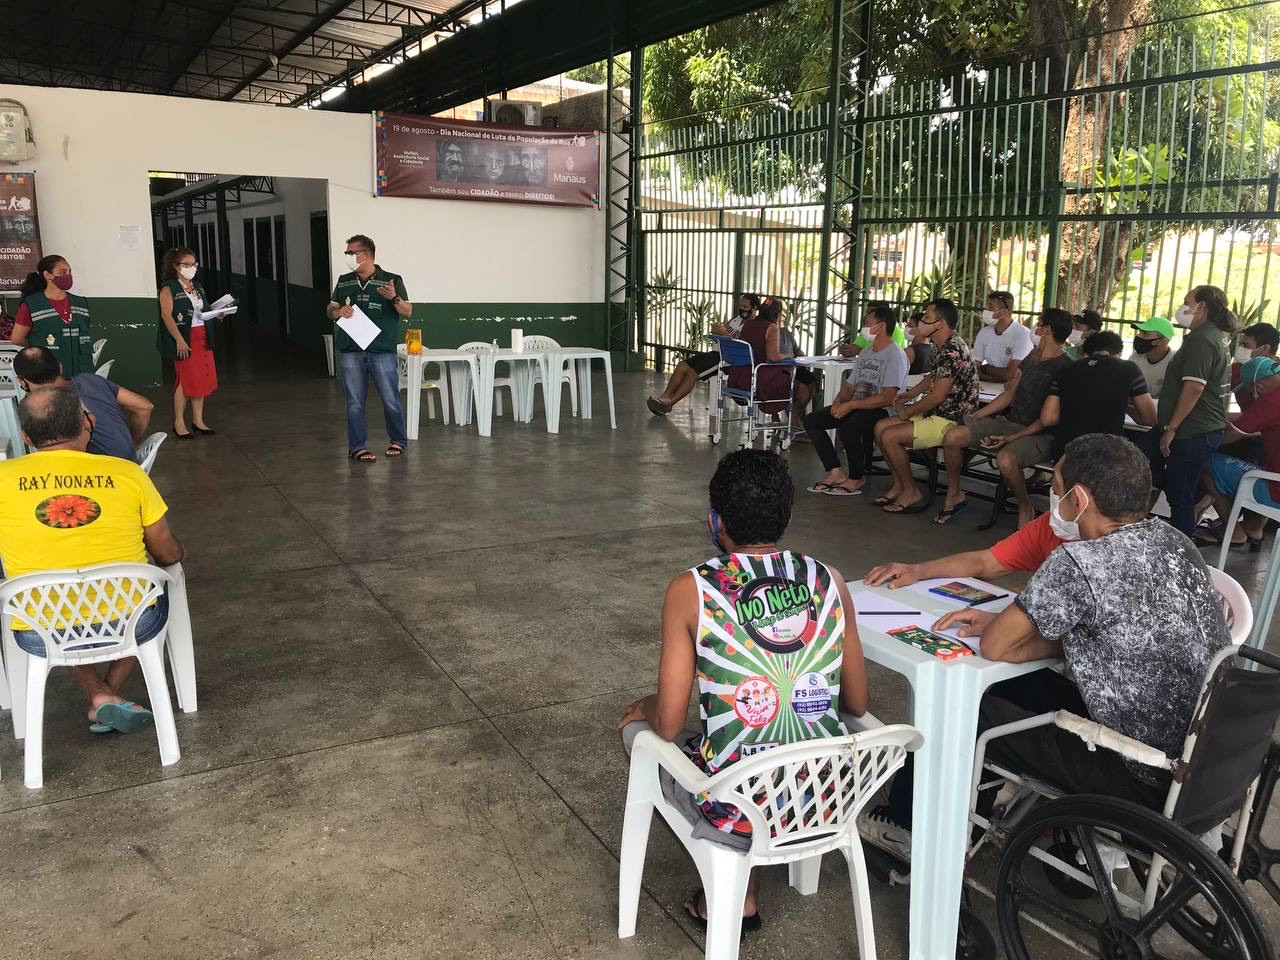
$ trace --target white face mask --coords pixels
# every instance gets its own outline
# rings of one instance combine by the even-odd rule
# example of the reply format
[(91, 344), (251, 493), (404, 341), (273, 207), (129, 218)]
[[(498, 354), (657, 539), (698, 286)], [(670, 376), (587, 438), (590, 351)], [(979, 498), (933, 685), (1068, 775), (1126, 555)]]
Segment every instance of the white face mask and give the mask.
[(875, 335), (871, 327), (864, 326), (860, 328), (860, 334), (866, 341), (871, 342), (875, 340)]
[(1081, 331), (1073, 329), (1068, 338), (1068, 343), (1074, 346), (1081, 344), (1084, 338), (1084, 333)]
[(981, 316), (982, 324), (985, 326), (993, 325), (996, 321), (994, 314), (991, 310), (983, 310)]
[(1042, 336), (1040, 335), (1032, 334), (1033, 349), (1039, 349), (1042, 341)]
[(1235, 361), (1242, 364), (1248, 362), (1252, 357), (1252, 350), (1244, 346), (1237, 346), (1235, 353)]
[(198, 268), (195, 266), (183, 266), (178, 269), (180, 276), (187, 280), (192, 280), (196, 274)]
[[(1064, 541), (1075, 541), (1080, 539), (1079, 518), (1087, 507), (1087, 502), (1081, 509), (1075, 520), (1067, 521), (1060, 514), (1062, 498), (1050, 491), (1050, 526), (1053, 533)], [(1084, 498), (1082, 493), (1077, 496), (1078, 500)]]
[(357, 269), (359, 264), (357, 259), (357, 255), (353, 253), (347, 253), (344, 255), (345, 263), (349, 270), (354, 271)]
[(1193, 313), (1190, 307), (1184, 304), (1179, 306), (1175, 314), (1174, 323), (1179, 326), (1186, 328), (1190, 327), (1193, 321)]

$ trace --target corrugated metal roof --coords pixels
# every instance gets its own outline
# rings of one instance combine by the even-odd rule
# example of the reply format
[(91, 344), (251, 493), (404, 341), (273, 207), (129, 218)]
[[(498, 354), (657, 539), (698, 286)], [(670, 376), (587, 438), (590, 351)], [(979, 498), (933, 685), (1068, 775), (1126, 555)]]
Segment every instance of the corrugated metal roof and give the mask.
[(326, 0), (80, 0), (52, 3), (47, 0), (4, 0), (4, 29), (0, 36), (0, 82), (81, 87), (284, 104), (298, 104), (321, 88), (398, 53), (408, 41), (461, 29), (484, 4), (492, 14), (501, 10), (500, 0)]

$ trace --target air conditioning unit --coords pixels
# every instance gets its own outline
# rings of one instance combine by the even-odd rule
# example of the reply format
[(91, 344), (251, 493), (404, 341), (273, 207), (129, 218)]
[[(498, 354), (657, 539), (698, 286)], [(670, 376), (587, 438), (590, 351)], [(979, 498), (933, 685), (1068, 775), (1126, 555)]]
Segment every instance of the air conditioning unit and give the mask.
[(486, 101), (485, 121), (510, 126), (529, 125), (540, 126), (542, 118), (542, 104), (537, 102), (496, 99)]

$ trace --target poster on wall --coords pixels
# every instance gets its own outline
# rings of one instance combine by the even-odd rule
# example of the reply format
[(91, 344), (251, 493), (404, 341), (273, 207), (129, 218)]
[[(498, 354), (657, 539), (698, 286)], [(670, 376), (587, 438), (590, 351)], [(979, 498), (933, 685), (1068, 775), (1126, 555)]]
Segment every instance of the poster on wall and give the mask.
[(375, 196), (474, 200), (599, 207), (599, 132), (592, 131), (496, 124), (375, 112)]
[(34, 173), (0, 173), (0, 292), (16, 292), (29, 273), (33, 272), (42, 255), (41, 251), (37, 216)]

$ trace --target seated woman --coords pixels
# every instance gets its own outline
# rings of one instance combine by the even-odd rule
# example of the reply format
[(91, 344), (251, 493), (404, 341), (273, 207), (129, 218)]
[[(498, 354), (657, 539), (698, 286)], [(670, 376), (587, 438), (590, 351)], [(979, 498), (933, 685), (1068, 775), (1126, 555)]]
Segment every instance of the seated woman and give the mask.
[[(785, 462), (771, 451), (744, 449), (724, 457), (710, 482), (708, 522), (716, 556), (676, 577), (667, 588), (662, 615), (662, 638), (657, 692), (628, 706), (618, 725), (628, 754), (638, 732), (649, 729), (676, 744), (709, 775), (776, 745), (847, 734), (839, 711), (861, 716), (868, 710), (868, 687), (852, 603), (841, 573), (820, 561), (777, 546), (791, 516), (795, 490)], [(752, 845), (750, 825), (737, 808), (699, 799), (684, 791), (662, 772), (664, 794), (682, 809), (692, 836), (744, 851)], [(743, 909), (743, 931), (761, 926), (758, 908), (759, 870), (752, 873)], [(684, 902), (688, 914), (705, 929), (706, 901), (697, 889)], [(698, 685), (701, 730), (683, 729), (696, 679)], [(797, 676), (792, 665), (804, 662), (804, 672)]]
[[(678, 362), (664, 390), (657, 398), (651, 397), (647, 398), (647, 405), (653, 415), (664, 416), (670, 413), (676, 403), (688, 395), (699, 381), (708, 379), (716, 373), (720, 365), (720, 357), (717, 349), (693, 354)], [(745, 294), (740, 298), (738, 315), (725, 324), (715, 323), (711, 325), (711, 333), (720, 336), (738, 337), (745, 322), (755, 317), (760, 305), (760, 298), (753, 294)]]
[[(744, 322), (737, 338), (750, 344), (756, 364), (784, 361), (791, 358), (781, 348), (781, 329), (778, 322), (782, 311), (782, 303), (777, 297), (764, 297), (756, 315)], [(791, 389), (791, 371), (784, 367), (767, 367), (756, 374), (756, 398), (763, 413), (777, 413), (782, 409)], [(739, 390), (747, 390), (751, 388), (752, 372), (748, 366), (730, 367), (727, 378), (727, 386)]]

